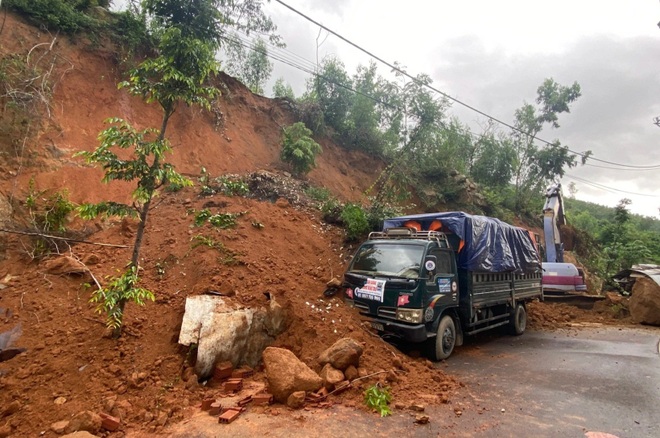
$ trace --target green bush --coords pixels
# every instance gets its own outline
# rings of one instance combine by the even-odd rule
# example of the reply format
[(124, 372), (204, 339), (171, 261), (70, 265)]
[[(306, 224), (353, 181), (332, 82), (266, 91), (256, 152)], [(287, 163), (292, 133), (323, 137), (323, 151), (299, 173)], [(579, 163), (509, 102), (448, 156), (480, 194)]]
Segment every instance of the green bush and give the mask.
[(312, 132), (302, 122), (298, 122), (288, 127), (284, 128), (284, 136), (283, 134), (281, 157), (282, 161), (290, 164), (297, 175), (303, 175), (309, 172), (315, 165), (315, 158), (322, 150), (321, 146), (311, 138)]
[(5, 0), (5, 3), (8, 8), (26, 16), (31, 20), (52, 30), (59, 30), (65, 33), (71, 34), (84, 30), (93, 30), (99, 27), (100, 23), (98, 20), (86, 14), (89, 9), (96, 6), (107, 6), (109, 2), (105, 1), (83, 0)]
[(356, 204), (349, 203), (345, 205), (341, 214), (341, 218), (344, 223), (347, 234), (347, 238), (349, 241), (358, 240), (370, 231), (370, 227), (367, 214), (362, 207)]

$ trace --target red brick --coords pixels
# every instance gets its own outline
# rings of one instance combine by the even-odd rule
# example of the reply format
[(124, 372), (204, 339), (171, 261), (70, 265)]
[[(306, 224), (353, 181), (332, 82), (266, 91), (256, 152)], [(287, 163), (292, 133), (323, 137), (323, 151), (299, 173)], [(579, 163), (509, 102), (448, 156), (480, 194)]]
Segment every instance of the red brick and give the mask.
[(115, 431), (119, 429), (121, 422), (119, 418), (115, 417), (109, 415), (104, 413), (99, 414), (102, 420), (102, 428), (109, 431)]
[(217, 364), (214, 370), (213, 377), (218, 380), (222, 380), (231, 377), (233, 370), (233, 366), (231, 362), (228, 361)]
[(248, 396), (244, 398), (237, 402), (238, 405), (242, 407), (246, 405), (252, 401), (252, 396)]
[(254, 375), (254, 371), (251, 368), (243, 367), (233, 371), (231, 375), (232, 378), (248, 378)]
[(267, 405), (272, 403), (273, 401), (273, 395), (268, 393), (262, 393), (256, 395), (252, 397), (253, 403), (256, 405)]
[(227, 409), (223, 414), (219, 416), (219, 423), (223, 423), (226, 424), (230, 423), (236, 419), (241, 413), (241, 410), (237, 410), (232, 408), (233, 409)]
[(243, 383), (242, 379), (238, 378), (234, 378), (227, 380), (224, 385), (225, 392), (226, 391), (235, 391), (233, 392), (239, 391), (242, 389)]
[(211, 404), (209, 410), (209, 414), (215, 416), (215, 415), (219, 415), (222, 411), (222, 404), (219, 402), (215, 402)]
[(211, 406), (215, 401), (216, 400), (212, 398), (208, 398), (203, 400), (201, 406), (201, 410), (205, 411), (210, 409)]

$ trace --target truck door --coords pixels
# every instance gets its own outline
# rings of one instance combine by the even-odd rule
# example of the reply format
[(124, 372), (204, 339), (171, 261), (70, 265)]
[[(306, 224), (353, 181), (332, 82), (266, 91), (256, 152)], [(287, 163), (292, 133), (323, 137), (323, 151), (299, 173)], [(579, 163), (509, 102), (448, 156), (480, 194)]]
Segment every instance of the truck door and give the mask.
[(431, 249), (428, 253), (429, 257), (425, 262), (425, 268), (427, 275), (426, 289), (429, 296), (427, 297), (432, 307), (436, 308), (448, 306), (454, 306), (458, 304), (458, 277), (456, 273), (456, 267), (454, 253), (450, 250), (437, 248)]

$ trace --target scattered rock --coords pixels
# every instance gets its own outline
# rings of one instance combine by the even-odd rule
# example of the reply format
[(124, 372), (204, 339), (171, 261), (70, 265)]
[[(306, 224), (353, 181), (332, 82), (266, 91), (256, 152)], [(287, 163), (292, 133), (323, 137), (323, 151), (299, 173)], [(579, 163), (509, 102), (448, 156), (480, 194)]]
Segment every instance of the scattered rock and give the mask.
[(327, 288), (328, 287), (334, 287), (338, 288), (341, 287), (342, 283), (338, 278), (335, 277), (326, 283)]
[(0, 414), (0, 418), (6, 417), (12, 415), (20, 410), (21, 406), (21, 405), (20, 401), (16, 400), (14, 400), (3, 410), (1, 416)]
[(55, 398), (54, 403), (56, 405), (62, 405), (66, 403), (67, 399), (64, 397), (60, 396), (60, 397)]
[(301, 409), (304, 405), (305, 399), (305, 395), (306, 395), (305, 391), (294, 391), (287, 399), (287, 406), (293, 409)]
[(629, 308), (632, 319), (638, 323), (660, 326), (660, 286), (651, 279), (645, 277), (641, 277), (636, 279), (635, 283), (632, 289), (632, 295), (629, 302)]
[(349, 366), (348, 366), (344, 372), (345, 378), (350, 381), (354, 380), (354, 379), (358, 378), (359, 374), (357, 369), (355, 366), (351, 365)]
[(360, 357), (363, 351), (362, 347), (358, 342), (351, 338), (342, 338), (336, 342), (319, 356), (319, 361), (322, 366), (329, 363), (335, 368), (342, 371), (347, 369), (351, 365), (358, 367)]
[(54, 432), (58, 434), (63, 434), (68, 426), (70, 421), (64, 420), (51, 424), (50, 429)]
[(430, 418), (428, 415), (422, 414), (417, 414), (415, 418), (415, 423), (420, 424), (428, 424), (430, 420)]
[(99, 415), (91, 411), (82, 411), (77, 414), (70, 420), (65, 432), (70, 433), (80, 431), (85, 431), (96, 434), (101, 430), (102, 420)]
[(46, 260), (44, 263), (44, 267), (46, 272), (53, 275), (82, 275), (87, 273), (87, 269), (83, 263), (69, 256), (59, 256), (59, 257)]
[(98, 438), (97, 436), (86, 431), (77, 431), (77, 432), (66, 434), (68, 435), (64, 435), (60, 438)]
[(336, 368), (332, 367), (332, 365), (328, 363), (323, 368), (319, 376), (323, 379), (323, 384), (328, 390), (332, 390), (334, 387), (345, 379), (344, 373)]
[(88, 266), (93, 265), (95, 265), (101, 262), (101, 261), (100, 257), (96, 254), (91, 253), (93, 254), (89, 254), (83, 258), (83, 263)]
[(387, 380), (385, 381), (392, 383), (396, 383), (400, 381), (400, 379), (396, 372), (392, 370), (390, 370), (386, 375), (385, 379)]
[(420, 404), (413, 404), (409, 407), (413, 411), (420, 412), (424, 412), (425, 408), (425, 406)]
[(263, 351), (263, 359), (270, 392), (278, 402), (286, 403), (288, 398), (293, 392), (300, 391), (315, 391), (321, 388), (323, 381), (317, 374), (301, 361), (290, 351), (282, 348), (268, 347)]

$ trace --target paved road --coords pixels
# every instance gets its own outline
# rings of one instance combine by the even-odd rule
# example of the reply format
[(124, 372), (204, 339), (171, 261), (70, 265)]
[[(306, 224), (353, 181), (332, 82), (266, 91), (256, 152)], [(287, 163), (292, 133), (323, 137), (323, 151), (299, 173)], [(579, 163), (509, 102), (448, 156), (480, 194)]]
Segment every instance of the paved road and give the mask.
[(551, 333), (545, 332), (529, 332), (520, 337), (511, 338), (495, 335), (474, 339), (466, 346), (458, 349), (447, 363), (446, 369), (466, 383), (469, 391), (466, 401), (486, 407), (493, 424), (479, 436), (517, 436), (579, 437), (590, 431), (599, 431), (630, 438), (660, 437), (660, 359), (658, 355), (659, 330), (604, 328), (590, 328)]
[(660, 438), (660, 360), (658, 353), (659, 330), (600, 328), (583, 328), (578, 330), (553, 332), (529, 332), (520, 337), (494, 334), (473, 338), (439, 366), (466, 384), (452, 404), (426, 408), (432, 420), (428, 425), (414, 425), (410, 412), (396, 412), (391, 417), (381, 418), (354, 408), (339, 406), (326, 410), (288, 412), (284, 409), (281, 416), (264, 415), (250, 410), (232, 424), (220, 426), (213, 418), (202, 413), (183, 424), (176, 425), (170, 431), (172, 437), (180, 438), (269, 436), (290, 438), (315, 436), (334, 437), (532, 437), (585, 437), (588, 432), (604, 432), (623, 438)]

